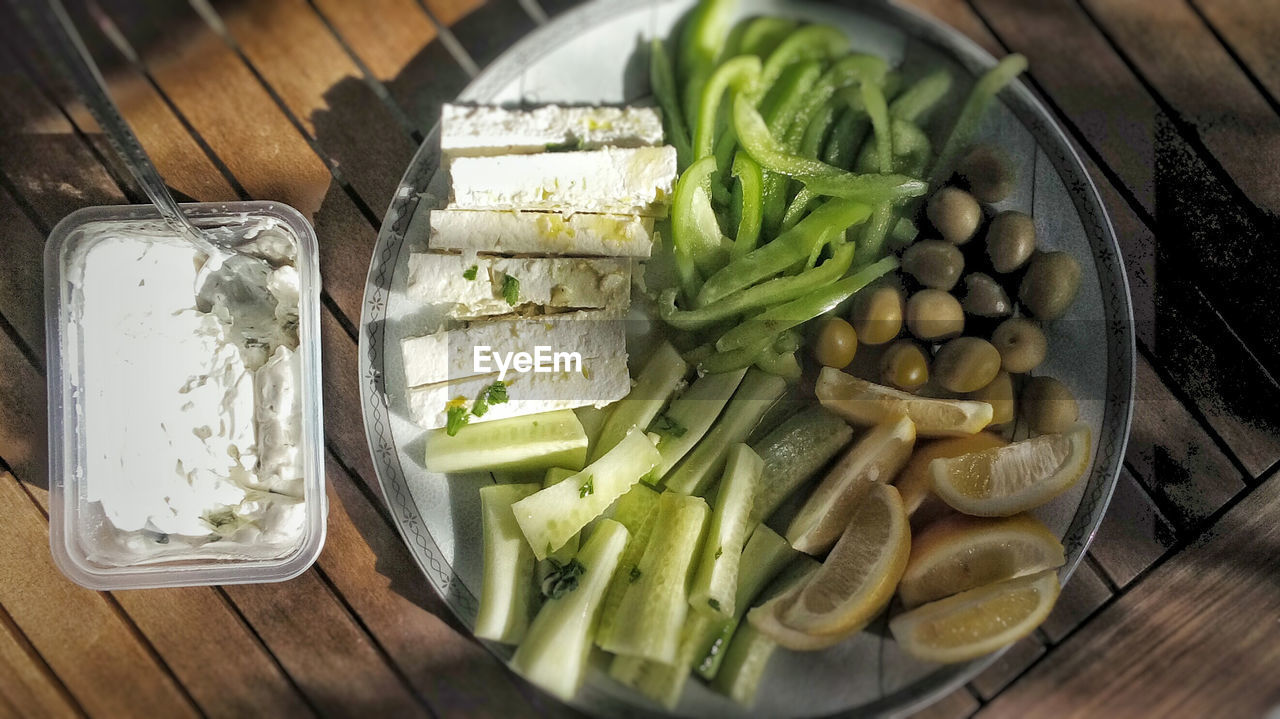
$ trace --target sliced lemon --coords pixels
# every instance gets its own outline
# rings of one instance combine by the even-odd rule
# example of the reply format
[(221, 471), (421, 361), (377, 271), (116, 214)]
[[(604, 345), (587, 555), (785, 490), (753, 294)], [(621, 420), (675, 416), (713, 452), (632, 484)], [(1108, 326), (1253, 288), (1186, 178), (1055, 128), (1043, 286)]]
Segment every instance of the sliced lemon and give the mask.
[(1043, 523), (1026, 513), (1007, 518), (982, 518), (954, 515), (939, 520), (913, 536), (910, 559), (897, 591), (905, 606), (912, 607), (981, 586), (1061, 566), (1065, 563), (1064, 550), (1059, 540)]
[(813, 555), (826, 553), (841, 536), (858, 504), (873, 485), (886, 483), (894, 477), (911, 456), (915, 441), (914, 423), (903, 414), (869, 430), (846, 452), (809, 497), (787, 530), (786, 537), (795, 549)]
[(799, 631), (784, 624), (780, 617), (781, 612), (793, 601), (795, 597), (778, 597), (750, 610), (746, 618), (754, 628), (781, 646), (794, 651), (819, 651), (835, 645), (844, 640), (847, 635), (836, 634), (832, 635), (817, 635)]
[(929, 519), (935, 519), (938, 513), (932, 512), (928, 504), (942, 504), (932, 494), (932, 480), (927, 467), (933, 459), (955, 457), (960, 455), (1008, 445), (1007, 441), (992, 432), (984, 431), (968, 436), (938, 439), (923, 443), (918, 443), (910, 459), (892, 483), (899, 491), (908, 514), (916, 522), (916, 512), (934, 514)]
[(958, 457), (934, 459), (929, 466), (934, 492), (950, 506), (964, 513), (977, 516), (1009, 516), (1041, 506), (1074, 484), (1085, 474), (1090, 456), (1090, 429), (1079, 422), (1064, 433), (1042, 435), (1006, 446), (968, 453)]
[(1035, 574), (984, 586), (926, 604), (893, 618), (889, 623), (890, 631), (903, 650), (920, 660), (947, 663), (967, 661), (1009, 645), (1026, 636), (1048, 617), (1060, 591), (1056, 570), (1046, 570)]
[(827, 366), (820, 373), (814, 390), (822, 405), (851, 423), (863, 426), (873, 426), (903, 413), (915, 423), (917, 435), (923, 437), (960, 436), (971, 435), (981, 430), (991, 422), (993, 415), (992, 406), (985, 402), (966, 400), (955, 400), (921, 397), (869, 382)]
[(808, 582), (785, 595), (778, 616), (783, 625), (807, 634), (846, 637), (862, 629), (890, 600), (906, 566), (910, 550), (910, 531), (907, 517), (897, 490), (888, 485), (877, 484), (858, 502), (843, 533), (822, 565)]

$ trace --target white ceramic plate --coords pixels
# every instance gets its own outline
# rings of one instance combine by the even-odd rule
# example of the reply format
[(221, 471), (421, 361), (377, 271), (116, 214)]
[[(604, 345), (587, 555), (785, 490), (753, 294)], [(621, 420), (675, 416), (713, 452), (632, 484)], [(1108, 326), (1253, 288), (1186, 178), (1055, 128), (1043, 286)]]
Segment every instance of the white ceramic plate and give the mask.
[[(1009, 150), (1017, 166), (1018, 188), (998, 209), (1019, 209), (1033, 214), (1042, 247), (1070, 252), (1083, 267), (1082, 288), (1068, 317), (1047, 326), (1051, 352), (1043, 372), (1063, 379), (1081, 399), (1082, 419), (1094, 428), (1093, 463), (1086, 480), (1036, 513), (1062, 537), (1069, 561), (1060, 574), (1065, 582), (1079, 562), (1105, 511), (1122, 461), (1130, 418), (1134, 370), (1133, 322), (1126, 281), (1114, 236), (1099, 198), (1072, 145), (1042, 105), (1024, 85), (1018, 84), (1006, 91), (983, 123), (980, 136)], [(426, 246), (429, 209), (444, 205), (448, 189), (439, 168), (438, 135), (433, 132), (414, 158), (389, 209), (372, 259), (363, 311), (360, 345), (361, 388), (366, 430), (381, 484), (401, 533), (427, 578), (466, 626), (473, 626), (481, 573), (478, 487), (493, 480), (487, 475), (441, 475), (425, 472), (423, 432), (408, 418), (399, 346), (400, 338), (435, 330), (439, 312), (417, 306), (404, 296), (407, 255)], [(538, 29), (502, 55), (462, 93), (459, 100), (482, 103), (624, 103), (648, 97), (647, 39), (666, 35), (693, 0), (617, 1), (587, 4)], [(903, 655), (885, 634), (883, 617), (866, 632), (826, 652), (806, 654), (778, 651), (769, 668), (754, 712), (761, 716), (881, 715), (906, 713), (938, 698), (988, 665), (995, 657), (949, 666), (923, 664)], [(908, 75), (923, 64), (949, 66), (957, 77), (956, 103), (975, 77), (995, 60), (955, 31), (905, 9), (874, 3), (818, 4), (777, 0), (742, 0), (741, 15), (773, 14), (832, 24), (847, 30), (855, 49), (884, 56)], [(596, 667), (575, 704), (582, 709), (601, 716), (642, 715), (657, 709), (614, 683)], [(693, 716), (734, 716), (744, 712), (693, 680), (677, 713)], [(489, 645), (504, 660), (510, 649)]]

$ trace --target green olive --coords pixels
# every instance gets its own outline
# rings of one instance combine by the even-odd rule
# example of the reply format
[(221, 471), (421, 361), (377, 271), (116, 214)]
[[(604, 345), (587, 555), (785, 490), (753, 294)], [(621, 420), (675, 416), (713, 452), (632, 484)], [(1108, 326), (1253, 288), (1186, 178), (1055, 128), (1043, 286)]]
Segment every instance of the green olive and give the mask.
[(906, 305), (906, 322), (909, 330), (917, 338), (928, 341), (944, 339), (958, 335), (964, 330), (964, 315), (960, 303), (949, 293), (934, 289), (924, 289), (911, 296)]
[(1051, 320), (1061, 317), (1075, 298), (1079, 288), (1081, 277), (1081, 267), (1073, 257), (1063, 252), (1044, 252), (1034, 256), (1019, 288), (1019, 299), (1033, 315), (1043, 320)]
[(968, 314), (981, 317), (995, 318), (1008, 316), (1012, 311), (1012, 304), (1007, 294), (1002, 286), (990, 276), (983, 273), (971, 273), (965, 277), (965, 296), (963, 302), (963, 308)]
[(842, 369), (850, 364), (856, 352), (857, 346), (857, 335), (852, 325), (845, 320), (837, 317), (829, 317), (821, 322), (814, 348), (815, 359), (824, 366)]
[(1016, 177), (1010, 161), (1006, 153), (999, 148), (988, 145), (978, 145), (971, 149), (957, 164), (957, 171), (968, 183), (970, 193), (978, 200), (985, 203), (994, 203), (1005, 199), (1013, 190)]
[(901, 292), (894, 286), (881, 285), (859, 293), (856, 297), (851, 315), (851, 319), (859, 340), (866, 345), (879, 345), (890, 341), (900, 333), (903, 321), (904, 303)]
[(1046, 376), (1037, 376), (1029, 379), (1023, 390), (1021, 398), (1021, 414), (1031, 430), (1039, 434), (1048, 434), (1064, 432), (1079, 418), (1079, 410), (1077, 402), (1070, 390), (1059, 380)]
[(926, 216), (945, 241), (956, 245), (966, 244), (973, 236), (982, 220), (981, 207), (972, 195), (958, 188), (948, 186), (941, 189), (930, 198), (926, 208)]
[(902, 256), (901, 263), (902, 269), (926, 287), (948, 291), (954, 287), (964, 268), (964, 257), (958, 247), (947, 242), (931, 239), (918, 241), (906, 249)]
[(933, 365), (933, 376), (938, 385), (951, 392), (964, 393), (977, 391), (992, 382), (1000, 371), (1001, 359), (999, 352), (989, 341), (975, 337), (958, 337), (947, 342), (936, 353)]
[(923, 350), (912, 341), (903, 339), (897, 341), (890, 345), (881, 357), (880, 368), (880, 379), (882, 383), (909, 392), (914, 392), (929, 381), (929, 367), (928, 360)]
[(970, 399), (986, 402), (993, 407), (993, 416), (990, 426), (1006, 425), (1013, 420), (1015, 412), (1015, 401), (1012, 378), (1008, 372), (1000, 370), (994, 379), (984, 387), (967, 395)]
[(1001, 355), (1003, 369), (1014, 374), (1029, 372), (1039, 366), (1045, 359), (1047, 352), (1047, 340), (1042, 329), (1034, 321), (1024, 318), (1013, 318), (1003, 321), (993, 332), (991, 341)]
[(1029, 215), (1016, 211), (1006, 211), (1000, 213), (993, 218), (987, 230), (986, 239), (986, 250), (995, 271), (1001, 273), (1013, 272), (1022, 266), (1032, 255), (1036, 246), (1036, 233), (1033, 220)]

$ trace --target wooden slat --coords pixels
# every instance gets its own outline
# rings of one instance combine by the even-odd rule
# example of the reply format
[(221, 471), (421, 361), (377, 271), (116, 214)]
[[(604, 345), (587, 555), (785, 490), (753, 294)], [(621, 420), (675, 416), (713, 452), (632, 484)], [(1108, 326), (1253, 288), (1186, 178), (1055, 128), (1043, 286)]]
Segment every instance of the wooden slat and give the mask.
[(1128, 470), (1122, 470), (1107, 513), (1095, 536), (1090, 552), (1115, 585), (1123, 587), (1164, 554), (1175, 542), (1173, 530)]
[(1087, 0), (1083, 3), (1138, 70), (1181, 117), (1193, 125), (1209, 151), (1251, 200), (1272, 212), (1280, 211), (1280, 180), (1271, 169), (1280, 165), (1280, 119), (1185, 0)]
[(1063, 588), (1051, 614), (1040, 627), (1050, 642), (1057, 643), (1083, 622), (1112, 595), (1107, 584), (1088, 561), (1081, 563)]
[(1280, 33), (1280, 16), (1272, 12), (1260, 12), (1255, 0), (1195, 0), (1194, 7), (1198, 9), (1267, 92), (1273, 101), (1280, 97), (1280, 47), (1274, 40)]
[(83, 716), (83, 712), (61, 682), (52, 672), (7, 613), (0, 612), (0, 675), (3, 679), (0, 683), (0, 696), (5, 706), (4, 716), (41, 717), (70, 717)]
[(0, 221), (5, 229), (4, 241), (0, 243), (0, 262), (11, 268), (23, 267), (23, 271), (11, 272), (0, 285), (0, 312), (11, 325), (31, 353), (42, 362), (45, 356), (44, 327), (42, 308), (43, 290), (41, 263), (45, 235), (34, 226), (12, 195), (0, 187)]
[(394, 116), (360, 76), (361, 72), (306, 0), (276, 0), (254, 3), (220, 2), (215, 6), (226, 10), (220, 17), (249, 61), (297, 118), (319, 147), (338, 166), (371, 211), (380, 218), (390, 203), (401, 174), (416, 148)]
[(979, 706), (978, 701), (965, 687), (961, 687), (913, 715), (911, 719), (962, 719), (971, 716)]
[(1280, 704), (1280, 685), (1274, 669), (1280, 662), (1280, 596), (1274, 579), (1280, 575), (1280, 476), (1275, 476), (1221, 518), (1197, 543), (1165, 563), (1056, 650), (1052, 661), (1040, 664), (1000, 696), (981, 715), (985, 717), (1078, 717), (1101, 716), (1152, 717), (1263, 716)]
[(7, 541), (0, 543), (0, 572), (6, 579), (0, 583), (0, 603), (81, 705), (92, 716), (197, 716), (197, 711), (172, 678), (104, 596), (76, 586), (61, 576), (47, 551), (43, 551), (49, 530), (39, 510), (33, 505), (12, 474), (0, 472), (0, 516), (4, 517)]

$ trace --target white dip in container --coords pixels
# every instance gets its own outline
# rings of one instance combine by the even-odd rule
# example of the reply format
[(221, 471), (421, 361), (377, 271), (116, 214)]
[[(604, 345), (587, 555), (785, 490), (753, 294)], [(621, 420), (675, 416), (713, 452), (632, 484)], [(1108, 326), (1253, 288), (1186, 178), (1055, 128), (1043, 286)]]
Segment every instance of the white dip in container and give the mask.
[[(305, 424), (319, 422), (318, 396), (306, 403), (304, 397), (318, 388), (318, 368), (303, 368), (308, 355), (299, 346), (314, 344), (314, 307), (318, 291), (314, 269), (288, 218), (244, 215), (235, 218), (240, 252), (263, 262), (232, 262), (214, 273), (202, 272), (203, 255), (158, 219), (86, 223), (71, 233), (61, 258), (61, 355), (63, 383), (72, 400), (62, 419), (73, 420), (77, 442), (64, 499), (76, 505), (62, 529), (70, 540), (65, 559), (104, 571), (169, 564), (188, 569), (206, 564), (268, 567), (306, 551), (316, 536), (314, 502), (324, 502), (323, 481), (313, 482), (318, 463)], [(262, 581), (276, 577), (255, 575), (216, 581)], [(318, 535), (323, 540), (323, 512)]]

